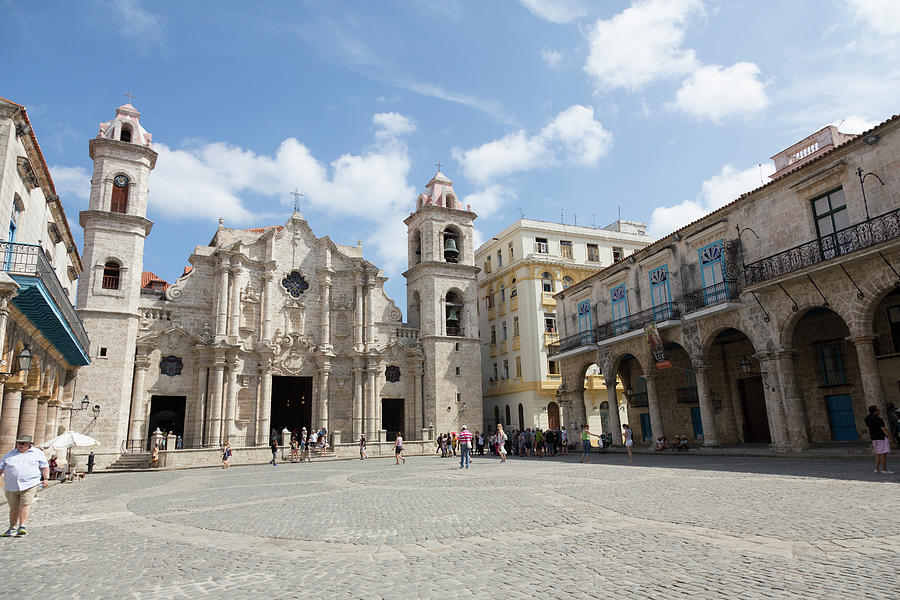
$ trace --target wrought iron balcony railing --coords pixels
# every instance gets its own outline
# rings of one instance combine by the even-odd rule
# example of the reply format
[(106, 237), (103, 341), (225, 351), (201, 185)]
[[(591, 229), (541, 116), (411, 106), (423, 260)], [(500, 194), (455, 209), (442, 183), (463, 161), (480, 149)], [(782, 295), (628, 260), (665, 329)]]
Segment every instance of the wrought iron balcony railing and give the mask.
[(678, 302), (668, 302), (609, 322), (599, 326), (597, 337), (599, 341), (613, 337), (632, 331), (642, 329), (647, 324), (679, 319), (681, 315)]
[(42, 282), (65, 319), (85, 353), (89, 352), (89, 340), (81, 320), (77, 314), (64, 289), (59, 281), (53, 268), (46, 257), (42, 248), (37, 245), (6, 242), (0, 242), (0, 258), (2, 258), (2, 270), (12, 275), (24, 275), (36, 277)]
[(597, 342), (597, 333), (594, 329), (583, 331), (575, 335), (564, 338), (548, 345), (548, 355), (552, 356), (587, 345), (594, 344)]
[(735, 302), (739, 301), (740, 293), (740, 282), (737, 280), (726, 280), (710, 286), (685, 294), (683, 300), (684, 312), (688, 313), (705, 308), (728, 302)]
[(816, 239), (744, 266), (745, 280), (748, 285), (759, 283), (841, 256), (893, 239), (900, 238), (900, 208), (891, 211), (833, 233), (821, 236)]

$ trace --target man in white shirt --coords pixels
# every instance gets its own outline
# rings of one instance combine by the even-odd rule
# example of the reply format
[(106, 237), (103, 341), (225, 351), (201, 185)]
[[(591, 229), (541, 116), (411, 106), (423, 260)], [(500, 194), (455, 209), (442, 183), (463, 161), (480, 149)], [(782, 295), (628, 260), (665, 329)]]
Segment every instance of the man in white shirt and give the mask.
[(17, 438), (15, 449), (7, 453), (0, 461), (0, 474), (4, 475), (4, 489), (9, 508), (9, 529), (3, 533), (1, 537), (26, 536), (25, 524), (30, 514), (32, 504), (38, 489), (46, 486), (49, 478), (49, 464), (43, 452), (33, 446), (33, 436), (22, 435)]

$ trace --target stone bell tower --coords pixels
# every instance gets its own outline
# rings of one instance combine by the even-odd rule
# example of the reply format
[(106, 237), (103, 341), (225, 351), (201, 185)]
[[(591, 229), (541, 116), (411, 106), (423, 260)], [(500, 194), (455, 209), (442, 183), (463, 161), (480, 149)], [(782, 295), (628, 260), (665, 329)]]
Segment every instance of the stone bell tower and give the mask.
[[(151, 135), (140, 125), (140, 113), (129, 103), (117, 108), (114, 120), (101, 124), (97, 137), (89, 141), (89, 153), (94, 162), (89, 209), (80, 213), (80, 223), (84, 230), (83, 256), (85, 271), (79, 282), (77, 302), (78, 311), (91, 341), (92, 364), (79, 370), (77, 385), (78, 395), (87, 394), (93, 403), (100, 404), (102, 411), (90, 433), (109, 450), (116, 451), (128, 434), (131, 389), (135, 363), (135, 342), (139, 324), (138, 304), (140, 296), (144, 243), (153, 223), (146, 218), (150, 171), (154, 168), (158, 155), (151, 147)], [(146, 432), (131, 432), (135, 438), (146, 438)]]
[(476, 215), (461, 204), (449, 179), (439, 170), (417, 199), (416, 211), (404, 221), (408, 229), (408, 270), (403, 274), (407, 279), (408, 318), (410, 326), (419, 327), (425, 360), (424, 387), (425, 427), (433, 425), (438, 433), (457, 429), (463, 425), (478, 426), (482, 421), (481, 356), (477, 319), (477, 268), (474, 263), (474, 222)]

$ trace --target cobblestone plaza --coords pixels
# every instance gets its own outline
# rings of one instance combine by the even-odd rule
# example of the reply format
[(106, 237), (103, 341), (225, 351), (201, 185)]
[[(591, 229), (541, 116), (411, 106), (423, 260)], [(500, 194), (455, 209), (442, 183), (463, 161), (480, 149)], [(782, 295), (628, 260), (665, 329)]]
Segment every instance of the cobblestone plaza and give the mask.
[(470, 469), (461, 471), (452, 459), (412, 457), (401, 467), (385, 459), (211, 469), (94, 475), (79, 483), (56, 486), (41, 493), (27, 538), (0, 540), (0, 555), (10, 576), (5, 583), (9, 597), (86, 598), (615, 598), (896, 598), (900, 527), (896, 512), (898, 475), (873, 475), (869, 458), (834, 460), (638, 455), (631, 466), (621, 454), (595, 455), (590, 465), (577, 464), (575, 459), (512, 459), (505, 465), (490, 457), (477, 458)]

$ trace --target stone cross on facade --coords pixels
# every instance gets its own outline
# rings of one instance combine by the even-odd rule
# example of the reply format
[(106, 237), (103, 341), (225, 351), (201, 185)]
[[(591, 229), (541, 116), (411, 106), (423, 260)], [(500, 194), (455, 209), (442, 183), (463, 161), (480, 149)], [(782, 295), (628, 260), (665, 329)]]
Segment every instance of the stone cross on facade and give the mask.
[(129, 87), (129, 92), (123, 95), (128, 98), (129, 98), (129, 104), (131, 104), (136, 97), (133, 93), (133, 89)]
[(440, 172), (443, 165), (439, 162), (435, 163), (435, 165), (437, 168), (438, 172)]

